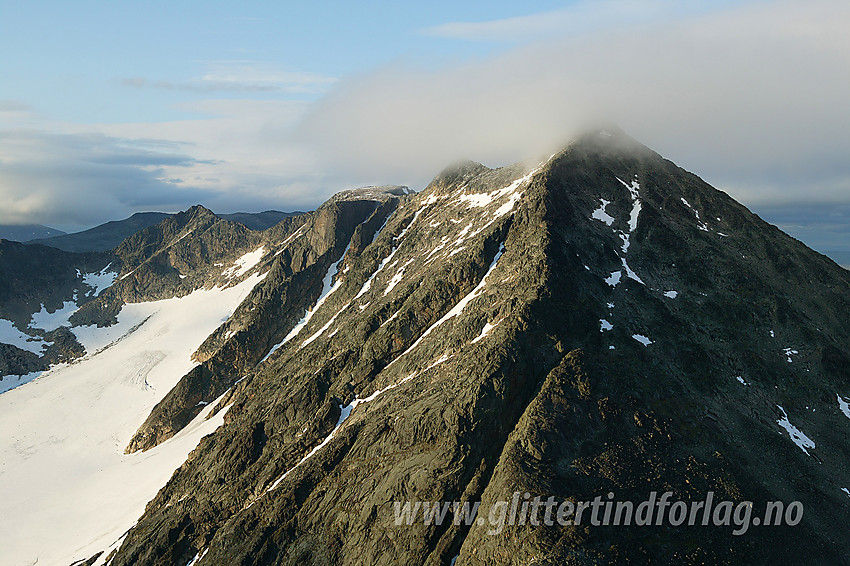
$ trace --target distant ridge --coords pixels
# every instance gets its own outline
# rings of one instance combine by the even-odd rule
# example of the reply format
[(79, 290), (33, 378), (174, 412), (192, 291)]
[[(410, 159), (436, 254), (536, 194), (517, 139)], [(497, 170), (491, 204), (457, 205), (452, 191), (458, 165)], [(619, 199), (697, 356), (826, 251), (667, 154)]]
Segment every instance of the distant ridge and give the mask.
[[(143, 212), (134, 214), (123, 220), (108, 222), (81, 232), (27, 240), (28, 244), (38, 243), (66, 251), (75, 252), (99, 252), (111, 250), (120, 244), (123, 240), (141, 230), (153, 226), (174, 215), (169, 213), (157, 212)], [(229, 214), (217, 214), (219, 218), (239, 223), (252, 230), (265, 230), (278, 223), (287, 217), (300, 215), (304, 212), (265, 211), (257, 213), (247, 213), (241, 212)]]
[(269, 228), (277, 224), (285, 218), (305, 214), (303, 211), (285, 212), (271, 210), (255, 213), (240, 212), (228, 214), (216, 214), (220, 218), (239, 223), (252, 230), (261, 231)]
[(21, 242), (28, 242), (32, 240), (56, 237), (66, 234), (63, 231), (38, 224), (26, 224), (24, 225), (0, 225), (0, 239), (4, 239)]
[(84, 231), (52, 237), (34, 240), (26, 243), (33, 244), (41, 244), (71, 252), (106, 251), (115, 247), (126, 238), (138, 231), (157, 224), (172, 215), (160, 212), (141, 212), (119, 221), (110, 221)]

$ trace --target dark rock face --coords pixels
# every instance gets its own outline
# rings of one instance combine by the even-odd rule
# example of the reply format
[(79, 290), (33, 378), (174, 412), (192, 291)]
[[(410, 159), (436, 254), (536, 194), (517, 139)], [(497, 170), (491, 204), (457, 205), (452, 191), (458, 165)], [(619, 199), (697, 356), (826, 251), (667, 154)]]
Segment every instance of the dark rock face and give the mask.
[(0, 344), (0, 377), (10, 375), (23, 375), (33, 372), (46, 370), (51, 364), (70, 360), (82, 354), (82, 349), (74, 337), (63, 328), (51, 330), (30, 326), (33, 315), (42, 311), (53, 313), (62, 308), (68, 301), (82, 305), (95, 299), (95, 290), (85, 282), (85, 274), (99, 272), (117, 260), (109, 254), (71, 254), (41, 245), (29, 245), (3, 240), (0, 244), (0, 319), (11, 321), (18, 330), (31, 337), (45, 340), (45, 347), (40, 354), (24, 350), (12, 344)]
[[(280, 230), (279, 256), (264, 265), (269, 273), (232, 318), (195, 355), (201, 362), (156, 409), (129, 448), (142, 450), (169, 436), (190, 418), (193, 404), (223, 395), (218, 407), (229, 406), (223, 427), (202, 441), (149, 505), (109, 564), (185, 564), (201, 554), (200, 564), (450, 564), (576, 564), (650, 564), (847, 563), (846, 521), (850, 423), (839, 401), (850, 397), (850, 273), (764, 222), (724, 194), (617, 131), (589, 133), (539, 166), (495, 169), (467, 162), (444, 171), (421, 193), (391, 202), (330, 206)], [(717, 500), (754, 501), (756, 517), (768, 501), (802, 501), (806, 513), (798, 526), (762, 527), (736, 537), (732, 527), (514, 525), (489, 535), (490, 524), (395, 524), (394, 501), (482, 501), (483, 512), (517, 492), (576, 503), (615, 493), (618, 501), (644, 502), (652, 491), (672, 491), (676, 500), (699, 501), (711, 490)], [(794, 441), (780, 423), (790, 421), (813, 442)]]
[(306, 213), (300, 211), (290, 212), (284, 212), (271, 210), (257, 213), (247, 213), (241, 212), (225, 214), (217, 214), (220, 218), (241, 224), (250, 229), (256, 231), (261, 231), (266, 230), (278, 224), (285, 219), (290, 217), (302, 215)]

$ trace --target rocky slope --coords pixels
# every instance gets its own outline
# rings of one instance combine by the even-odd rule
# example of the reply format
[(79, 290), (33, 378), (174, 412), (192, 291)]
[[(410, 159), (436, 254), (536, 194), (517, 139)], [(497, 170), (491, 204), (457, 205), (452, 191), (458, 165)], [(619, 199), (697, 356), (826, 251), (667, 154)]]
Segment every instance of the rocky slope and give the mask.
[(270, 250), (255, 269), (267, 272), (265, 278), (227, 321), (204, 342), (195, 357), (199, 364), (160, 402), (129, 444), (128, 452), (148, 449), (172, 436), (188, 423), (209, 403), (226, 391), (280, 342), (303, 315), (302, 305), (315, 303), (322, 288), (323, 276), (352, 241), (356, 248), (363, 246), (363, 238), (378, 229), (395, 207), (398, 199), (390, 198), (385, 202), (369, 200), (349, 200), (333, 201), (301, 219), (297, 231), (290, 227), (280, 229), (284, 244), (276, 251)]
[[(204, 438), (114, 550), (90, 559), (111, 564), (632, 564), (845, 563), (850, 450), (850, 372), (850, 273), (756, 217), (734, 200), (616, 130), (589, 133), (543, 163), (492, 170), (472, 162), (452, 166), (416, 196), (343, 210), (339, 202), (286, 229), (279, 258), (256, 268), (269, 272), (240, 309), (196, 354), (200, 364), (158, 405), (128, 448), (145, 449), (170, 436), (192, 417), (195, 406), (220, 396), (216, 409), (228, 407), (222, 428)], [(618, 500), (644, 501), (651, 491), (670, 490), (681, 500), (699, 500), (712, 490), (718, 499), (803, 502), (806, 514), (798, 526), (754, 528), (743, 537), (726, 527), (509, 526), (498, 535), (488, 534), (489, 525), (394, 524), (393, 501), (483, 501), (482, 508), (524, 492), (565, 501), (585, 501), (614, 492)], [(164, 261), (145, 259), (152, 276), (113, 291), (131, 297), (139, 287), (156, 296), (159, 282), (182, 264), (177, 250)], [(141, 269), (140, 259), (124, 254), (125, 266)]]

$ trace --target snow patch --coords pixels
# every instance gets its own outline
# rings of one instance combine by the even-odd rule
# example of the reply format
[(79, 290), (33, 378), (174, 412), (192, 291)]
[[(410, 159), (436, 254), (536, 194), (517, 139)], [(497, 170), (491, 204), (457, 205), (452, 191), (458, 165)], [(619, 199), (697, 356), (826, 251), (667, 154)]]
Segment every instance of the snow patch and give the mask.
[[(322, 281), (322, 290), (319, 297), (314, 305), (306, 311), (304, 315), (284, 338), (281, 342), (273, 346), (260, 362), (261, 363), (265, 362), (276, 350), (297, 336), (300, 332), (308, 323), (318, 309), (322, 306), (329, 296), (335, 292), (342, 284), (342, 279), (337, 277), (336, 282), (332, 283), (333, 279), (339, 272), (339, 266), (343, 261), (350, 247), (350, 241), (339, 259), (329, 267)], [(305, 342), (302, 347), (308, 343), (310, 342)]]
[(689, 203), (686, 199), (682, 197), (681, 200), (685, 206), (687, 206), (694, 214), (697, 221), (697, 226), (699, 230), (708, 232), (709, 230), (707, 226), (700, 218), (699, 212), (689, 204)]
[(793, 357), (791, 357), (800, 353), (796, 350), (789, 347), (782, 350), (785, 355), (788, 363), (793, 363)]
[(190, 561), (187, 565), (188, 566), (196, 566), (199, 561), (204, 558), (204, 557), (207, 553), (209, 550), (209, 546), (208, 548), (202, 551), (203, 552), (198, 552)]
[(466, 306), (470, 302), (483, 292), (487, 279), (494, 269), (499, 259), (504, 251), (504, 243), (502, 243), (486, 272), (476, 287), (464, 297), (451, 309), (442, 317), (432, 325), (409, 347), (390, 362), (386, 367), (390, 367), (398, 360), (413, 349), (435, 329), (450, 319), (461, 314)]
[[(626, 256), (630, 246), (630, 238), (631, 234), (637, 227), (638, 220), (641, 209), (641, 201), (639, 197), (640, 185), (637, 180), (633, 180), (630, 184), (625, 182), (617, 176), (616, 178), (629, 192), (632, 202), (632, 208), (628, 223), (628, 233), (620, 230), (615, 230), (615, 234), (619, 235), (622, 241), (621, 248), (622, 255), (620, 258), (627, 277), (645, 285), (641, 278), (631, 269), (626, 260)], [(606, 281), (610, 286), (615, 287), (620, 281), (622, 273), (614, 272)], [(602, 208), (594, 212), (594, 217), (601, 220), (603, 218), (604, 209), (608, 202), (603, 199), (600, 199), (603, 204)], [(605, 222), (610, 225), (613, 224), (613, 217), (611, 223)]]
[(376, 391), (366, 398), (360, 399), (355, 398), (351, 403), (345, 406), (339, 405), (340, 411), (340, 415), (335, 426), (326, 438), (272, 484), (265, 492), (274, 490), (286, 477), (318, 452), (331, 441), (355, 408), (359, 405), (368, 403), (382, 395), (386, 392), (395, 388), (410, 380), (418, 374), (415, 372), (396, 383)]
[(850, 403), (839, 395), (837, 393), (837, 398), (841, 412), (848, 418), (850, 418)]
[[(101, 292), (109, 287), (114, 283), (118, 276), (118, 273), (114, 271), (108, 271), (112, 264), (110, 263), (99, 272), (95, 273), (88, 273), (83, 276), (83, 282), (93, 289), (91, 295), (97, 297)], [(129, 276), (132, 271), (125, 276), (123, 277)]]
[(393, 320), (396, 319), (401, 311), (399, 311), (401, 310), (397, 311), (389, 318), (380, 325), (382, 327), (384, 326)]
[(646, 346), (655, 343), (645, 336), (638, 334), (633, 334), (631, 337), (645, 346)]
[(742, 376), (736, 376), (737, 381), (743, 385), (745, 386), (749, 386), (750, 384), (746, 381), (744, 380)]
[(383, 294), (385, 296), (391, 292), (398, 283), (400, 283), (404, 276), (407, 266), (414, 261), (415, 258), (412, 258), (409, 260), (399, 268), (397, 272), (390, 280)]
[(383, 230), (389, 221), (392, 214), (388, 214), (381, 226), (377, 229), (373, 235), (370, 244), (375, 242), (380, 234)]
[(611, 273), (609, 277), (604, 280), (608, 285), (612, 287), (616, 287), (619, 283), (621, 279), (622, 273), (621, 271), (616, 271)]
[(394, 245), (389, 254), (383, 259), (374, 273), (366, 280), (358, 293), (354, 298), (355, 300), (359, 298), (369, 291), (373, 280), (384, 268), (392, 259), (396, 254), (399, 248), (398, 242), (403, 238), (416, 221), (425, 208), (437, 200), (437, 196), (432, 202), (431, 198), (432, 196), (424, 200), (421, 204), (420, 208), (415, 212), (413, 217), (407, 225), (393, 240)]
[(34, 313), (29, 324), (29, 328), (35, 328), (47, 331), (51, 331), (62, 326), (70, 326), (69, 318), (78, 308), (75, 302), (71, 301), (64, 301), (62, 307), (51, 313), (49, 313), (42, 303), (40, 312)]
[(604, 332), (613, 329), (613, 325), (608, 321), (605, 319), (600, 319), (600, 332)]
[(329, 319), (327, 323), (324, 325), (316, 332), (304, 341), (298, 349), (305, 347), (314, 341), (326, 331), (335, 321), (340, 314), (350, 306), (350, 303), (347, 303)]
[(255, 267), (261, 260), (265, 253), (265, 246), (261, 246), (252, 252), (249, 252), (237, 259), (231, 267), (223, 271), (222, 274), (226, 279), (231, 279), (240, 277)]
[(622, 264), (627, 276), (637, 282), (645, 286), (645, 284), (642, 280), (630, 267), (627, 263), (626, 257), (621, 258)]
[(777, 406), (783, 414), (782, 418), (776, 421), (780, 426), (786, 430), (794, 443), (809, 456), (808, 449), (814, 449), (817, 445), (800, 430), (790, 423), (786, 412), (782, 406), (778, 405)]
[(462, 203), (468, 203), (468, 208), (479, 207), (485, 207), (493, 202), (494, 198), (494, 194), (490, 193), (476, 193), (474, 194), (464, 194), (459, 196), (458, 201)]
[(673, 299), (677, 298), (678, 294), (678, 292), (674, 290), (670, 290), (672, 291), (664, 291), (663, 295), (668, 298)]
[(607, 205), (612, 202), (605, 199), (600, 198), (601, 206), (593, 212), (591, 217), (604, 223), (609, 226), (613, 225), (615, 219), (607, 213), (606, 209)]
[(501, 319), (493, 324), (486, 322), (479, 335), (470, 342), (475, 343), (481, 340), (486, 337), (493, 328), (494, 328), (500, 323), (502, 319)]
[[(289, 236), (279, 245), (279, 249), (276, 251), (274, 255), (277, 256), (282, 253), (285, 249), (286, 245), (295, 239), (301, 236), (307, 224), (304, 224), (298, 228), (298, 230)], [(214, 264), (218, 266), (222, 264)]]

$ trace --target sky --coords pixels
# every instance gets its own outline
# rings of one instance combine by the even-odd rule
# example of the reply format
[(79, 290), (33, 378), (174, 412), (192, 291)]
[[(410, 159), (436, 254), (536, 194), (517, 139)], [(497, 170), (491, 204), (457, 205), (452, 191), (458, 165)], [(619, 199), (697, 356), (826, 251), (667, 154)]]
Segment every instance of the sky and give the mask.
[(418, 191), (447, 164), (465, 157), (495, 167), (547, 154), (596, 121), (613, 121), (640, 141), (729, 194), (816, 249), (850, 251), (850, 43), (850, 4), (839, 0), (711, 2), (652, 0), (433, 2), (426, 3), (366, 2), (62, 2), (0, 0), (0, 223), (38, 223), (73, 231), (145, 210), (178, 211), (199, 202), (218, 212), (312, 209), (338, 190), (373, 184), (405, 184)]

